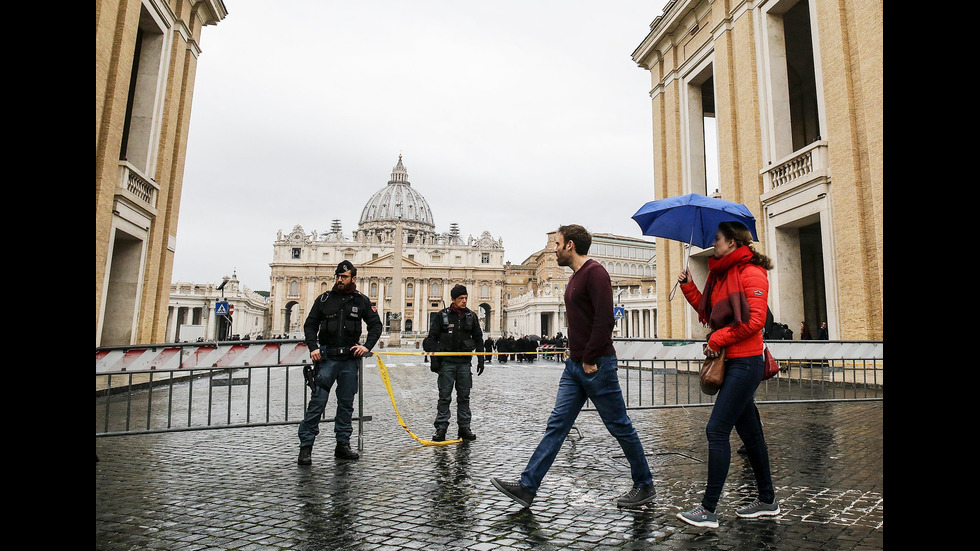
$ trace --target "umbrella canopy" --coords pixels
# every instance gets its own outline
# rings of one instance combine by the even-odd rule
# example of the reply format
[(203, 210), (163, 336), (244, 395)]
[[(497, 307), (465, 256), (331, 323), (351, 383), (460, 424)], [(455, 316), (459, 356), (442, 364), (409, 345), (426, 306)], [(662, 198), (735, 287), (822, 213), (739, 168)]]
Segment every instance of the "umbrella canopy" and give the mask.
[(693, 193), (685, 195), (666, 198), (649, 202), (642, 206), (632, 217), (640, 227), (644, 235), (667, 238), (708, 249), (713, 246), (715, 235), (721, 222), (737, 221), (745, 225), (750, 231), (754, 239), (758, 240), (754, 217), (745, 205)]

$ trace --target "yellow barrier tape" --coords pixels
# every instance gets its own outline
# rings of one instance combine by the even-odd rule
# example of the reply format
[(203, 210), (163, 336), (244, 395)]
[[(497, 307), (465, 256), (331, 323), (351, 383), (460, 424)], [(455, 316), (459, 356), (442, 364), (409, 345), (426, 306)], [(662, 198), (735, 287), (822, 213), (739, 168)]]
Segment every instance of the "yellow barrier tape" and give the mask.
[[(414, 434), (407, 426), (398, 411), (391, 384), (387, 368), (380, 356), (385, 355), (424, 356), (458, 356), (483, 355), (516, 354), (512, 353), (485, 352), (483, 353), (475, 352), (374, 352), (379, 371), (386, 388), (399, 424), (414, 439), (424, 446), (436, 446), (462, 443), (462, 439), (449, 440), (439, 442), (423, 439)], [(555, 354), (559, 351), (551, 351), (516, 353), (519, 354)]]
[(392, 403), (394, 411), (399, 423), (408, 433), (412, 438), (419, 442), (424, 446), (432, 446), (456, 444), (462, 442), (462, 439), (450, 440), (437, 442), (420, 438), (411, 431), (401, 417), (398, 411), (389, 378), (387, 368), (379, 355), (375, 354), (376, 359), (380, 374), (383, 380)]

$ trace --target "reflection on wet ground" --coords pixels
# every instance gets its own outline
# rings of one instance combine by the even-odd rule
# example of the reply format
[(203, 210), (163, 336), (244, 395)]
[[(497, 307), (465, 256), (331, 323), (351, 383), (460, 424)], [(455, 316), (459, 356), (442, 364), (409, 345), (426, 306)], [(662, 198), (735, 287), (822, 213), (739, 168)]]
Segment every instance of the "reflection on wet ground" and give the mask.
[[(296, 466), (296, 425), (103, 438), (97, 440), (97, 549), (643, 549), (655, 544), (663, 548), (881, 548), (883, 539), (882, 402), (761, 404), (775, 481), (783, 513), (774, 519), (737, 519), (732, 510), (754, 496), (754, 477), (745, 457), (735, 454), (720, 506), (721, 527), (713, 531), (682, 525), (673, 515), (699, 501), (707, 470), (704, 426), (711, 409), (704, 407), (631, 411), (654, 473), (659, 496), (651, 505), (636, 511), (617, 509), (614, 499), (630, 488), (629, 469), (621, 451), (594, 412), (582, 413), (530, 509), (523, 509), (490, 486), (489, 477), (517, 478), (538, 442), (553, 404), (561, 365), (538, 361), (534, 364), (491, 364), (475, 382), (472, 400), (477, 441), (442, 447), (423, 448), (399, 427), (377, 372), (365, 366), (364, 397), (366, 413), (375, 416), (367, 425), (362, 460), (346, 463), (333, 458), (332, 425), (323, 426), (310, 467)], [(399, 411), (412, 431), (425, 436), (432, 430), (436, 401), (435, 377), (421, 364), (389, 366)]]

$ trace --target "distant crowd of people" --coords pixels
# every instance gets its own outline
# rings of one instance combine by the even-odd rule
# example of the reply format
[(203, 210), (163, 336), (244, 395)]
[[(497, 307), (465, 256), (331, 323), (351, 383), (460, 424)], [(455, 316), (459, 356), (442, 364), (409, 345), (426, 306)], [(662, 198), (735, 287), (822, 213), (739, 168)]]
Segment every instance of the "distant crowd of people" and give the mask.
[(544, 357), (552, 359), (561, 357), (563, 351), (567, 346), (568, 340), (560, 332), (554, 337), (540, 337), (536, 335), (523, 335), (517, 338), (511, 335), (499, 337), (495, 340), (488, 337), (484, 343), (485, 352), (496, 352), (499, 353), (488, 357), (491, 358), (496, 357), (499, 363), (507, 363), (511, 361), (533, 363), (539, 352), (549, 352)]

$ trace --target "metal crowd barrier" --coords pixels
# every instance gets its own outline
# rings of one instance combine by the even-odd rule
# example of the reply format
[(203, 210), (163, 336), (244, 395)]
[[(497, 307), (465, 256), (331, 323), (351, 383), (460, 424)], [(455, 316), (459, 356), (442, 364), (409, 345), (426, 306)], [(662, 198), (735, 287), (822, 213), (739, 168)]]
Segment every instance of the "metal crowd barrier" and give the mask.
[[(310, 362), (308, 349), (302, 340), (255, 340), (164, 344), (122, 347), (100, 347), (96, 349), (96, 437), (214, 429), (299, 424), (303, 419), (310, 391), (301, 369)], [(359, 369), (357, 410), (354, 417), (359, 449), (363, 449), (363, 423), (373, 418), (363, 414), (363, 360)], [(320, 422), (332, 422), (333, 418), (322, 416)]]
[[(755, 397), (758, 403), (766, 403), (883, 400), (883, 341), (767, 341), (770, 351), (780, 364), (782, 372), (760, 384)], [(715, 397), (700, 392), (698, 374), (703, 357), (704, 340), (638, 339), (614, 339), (620, 370), (621, 384), (628, 409), (711, 406)]]

